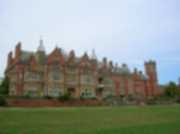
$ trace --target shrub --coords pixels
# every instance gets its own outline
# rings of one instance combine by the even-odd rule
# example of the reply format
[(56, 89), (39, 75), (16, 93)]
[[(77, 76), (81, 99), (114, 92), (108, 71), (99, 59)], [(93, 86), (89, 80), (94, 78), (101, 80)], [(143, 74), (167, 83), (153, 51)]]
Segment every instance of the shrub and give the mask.
[(47, 95), (43, 97), (46, 99), (54, 99), (50, 96)]
[(170, 97), (174, 97), (178, 95), (179, 94), (179, 90), (175, 82), (170, 82), (165, 88), (165, 92), (164, 92), (166, 96)]
[(70, 93), (65, 93), (65, 94), (61, 96), (60, 95), (58, 99), (61, 101), (67, 101), (71, 99)]
[(84, 100), (88, 99), (91, 100), (96, 100), (97, 99), (96, 96), (87, 96), (81, 95), (80, 98), (80, 100)]
[(146, 104), (150, 105), (154, 105), (157, 104), (157, 99), (155, 97), (151, 97), (146, 100)]
[(9, 78), (6, 76), (3, 80), (0, 86), (0, 94), (4, 95), (8, 95), (9, 91)]
[(176, 99), (176, 102), (179, 103), (180, 103), (180, 97), (179, 95)]
[(102, 93), (103, 92), (103, 88), (97, 88), (96, 91), (98, 93)]
[(80, 100), (84, 100), (85, 98), (82, 94), (80, 97)]
[(110, 94), (104, 97), (103, 98), (104, 101), (110, 100), (114, 99), (114, 96)]
[(97, 99), (96, 96), (93, 96), (89, 99), (96, 100)]
[(132, 101), (136, 101), (136, 97), (131, 94), (127, 96), (127, 101), (134, 102)]
[(31, 96), (29, 92), (27, 93), (23, 96), (21, 97), (25, 99), (30, 99), (31, 97)]
[(7, 106), (7, 104), (6, 100), (4, 96), (0, 96), (0, 106)]

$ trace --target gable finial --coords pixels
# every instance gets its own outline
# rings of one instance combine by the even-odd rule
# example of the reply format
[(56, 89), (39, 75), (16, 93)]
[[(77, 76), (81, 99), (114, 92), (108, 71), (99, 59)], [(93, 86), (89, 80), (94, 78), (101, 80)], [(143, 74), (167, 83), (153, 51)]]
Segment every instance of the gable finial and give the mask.
[(45, 52), (45, 49), (43, 41), (42, 36), (40, 36), (39, 44), (38, 51)]
[(92, 57), (91, 58), (93, 59), (97, 59), (96, 52), (95, 54), (95, 49), (93, 47), (92, 53)]

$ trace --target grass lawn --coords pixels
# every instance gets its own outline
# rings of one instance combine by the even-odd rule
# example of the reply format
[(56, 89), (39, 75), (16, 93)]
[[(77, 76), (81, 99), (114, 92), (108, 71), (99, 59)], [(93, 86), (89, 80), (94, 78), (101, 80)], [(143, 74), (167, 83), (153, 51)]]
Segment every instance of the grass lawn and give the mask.
[(66, 108), (0, 108), (0, 134), (180, 134), (180, 105), (174, 105), (172, 106), (151, 106), (137, 107), (133, 106), (125, 107), (88, 107)]

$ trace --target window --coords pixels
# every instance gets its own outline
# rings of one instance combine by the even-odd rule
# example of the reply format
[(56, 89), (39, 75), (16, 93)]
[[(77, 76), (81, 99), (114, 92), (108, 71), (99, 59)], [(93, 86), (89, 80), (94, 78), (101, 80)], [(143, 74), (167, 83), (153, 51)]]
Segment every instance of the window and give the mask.
[(114, 95), (114, 93), (112, 89), (106, 89), (103, 93), (104, 98), (105, 97), (112, 96)]
[(67, 73), (72, 74), (76, 74), (77, 73), (77, 69), (74, 67), (68, 67), (67, 69)]
[(59, 85), (57, 84), (53, 85), (53, 86), (49, 91), (49, 95), (53, 97), (59, 97), (61, 94), (61, 90)]
[(10, 84), (10, 93), (9, 94), (13, 96), (14, 95), (16, 95), (16, 91), (15, 84)]
[(43, 78), (41, 73), (37, 72), (26, 72), (25, 75), (25, 80), (26, 80), (30, 81), (28, 80), (32, 81), (36, 80), (34, 81), (38, 80), (42, 80), (42, 78)]
[(108, 86), (113, 86), (114, 84), (112, 80), (108, 78), (104, 78), (104, 79), (103, 83)]
[(58, 71), (56, 72), (54, 71), (51, 73), (52, 77), (51, 75), (52, 79), (53, 80), (60, 80), (60, 72)]
[(81, 96), (84, 98), (90, 98), (94, 97), (94, 95), (92, 91), (93, 90), (86, 89), (81, 92)]
[(54, 65), (50, 66), (49, 79), (51, 80), (55, 80), (56, 81), (61, 79), (61, 69), (59, 64), (52, 64)]
[(77, 84), (78, 80), (77, 78), (79, 78), (75, 75), (68, 75), (67, 78), (67, 82), (70, 84)]
[(53, 97), (57, 97), (61, 95), (60, 94), (59, 89), (51, 89), (51, 92), (50, 90), (49, 95)]
[(82, 75), (81, 78), (81, 83), (84, 84), (93, 84), (93, 77), (90, 75)]
[(16, 74), (12, 74), (10, 77), (10, 81), (13, 82), (15, 82), (17, 79)]

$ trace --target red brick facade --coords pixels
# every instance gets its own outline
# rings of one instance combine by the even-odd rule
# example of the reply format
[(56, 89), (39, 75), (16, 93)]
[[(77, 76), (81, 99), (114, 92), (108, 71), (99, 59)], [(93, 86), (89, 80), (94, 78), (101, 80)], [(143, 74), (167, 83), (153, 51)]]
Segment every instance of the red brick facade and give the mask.
[(112, 61), (108, 61), (105, 57), (102, 61), (98, 61), (94, 53), (92, 56), (88, 56), (86, 52), (82, 57), (77, 57), (73, 49), (69, 54), (56, 47), (53, 52), (47, 55), (42, 48), (37, 50), (37, 52), (33, 52), (23, 51), (21, 47), (21, 43), (18, 43), (15, 49), (15, 54), (14, 58), (12, 52), (9, 53), (7, 63), (6, 74), (10, 80), (10, 95), (21, 96), (27, 95), (38, 96), (49, 96), (56, 97), (62, 95), (66, 93), (70, 93), (73, 97), (77, 98), (82, 97), (99, 97), (99, 94), (101, 97), (114, 96), (125, 96), (132, 95), (153, 96), (158, 93), (158, 84), (156, 68), (156, 63), (153, 61), (145, 62), (145, 74), (135, 69), (132, 73), (126, 64), (124, 64), (121, 66), (113, 65)]

